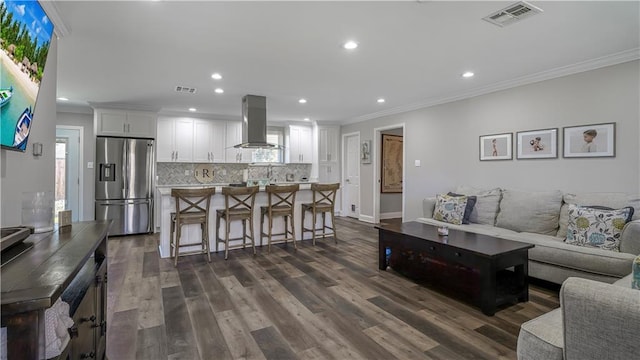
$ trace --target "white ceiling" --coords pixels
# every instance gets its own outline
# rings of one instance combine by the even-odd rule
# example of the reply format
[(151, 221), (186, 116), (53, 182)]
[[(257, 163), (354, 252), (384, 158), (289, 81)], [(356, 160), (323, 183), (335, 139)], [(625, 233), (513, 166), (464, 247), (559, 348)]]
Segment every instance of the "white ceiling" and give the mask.
[[(193, 106), (204, 116), (226, 118), (240, 116), (242, 95), (266, 95), (269, 121), (301, 120), (306, 117), (320, 121), (344, 122), (367, 118), (494, 88), (543, 73), (553, 74), (555, 70), (605, 57), (594, 64), (606, 64), (609, 60), (637, 58), (640, 45), (640, 2), (531, 2), (545, 11), (502, 29), (481, 19), (512, 2), (425, 2), (403, 1), (377, 2), (306, 2), (56, 1), (54, 7), (69, 32), (58, 41), (58, 96), (70, 98), (68, 105), (85, 106), (89, 103), (113, 103), (136, 108), (152, 108), (164, 113), (186, 113)], [(361, 44), (355, 51), (343, 50), (340, 45), (350, 38)], [(195, 95), (177, 93), (173, 90), (178, 85), (198, 88)], [(468, 70), (475, 72), (475, 78), (464, 79), (459, 75)], [(222, 73), (220, 82), (210, 79), (213, 72)], [(222, 87), (226, 92), (220, 95), (213, 93), (215, 87)], [(297, 100), (303, 96), (309, 103), (301, 105)], [(387, 99), (383, 105), (375, 101), (380, 97)]]

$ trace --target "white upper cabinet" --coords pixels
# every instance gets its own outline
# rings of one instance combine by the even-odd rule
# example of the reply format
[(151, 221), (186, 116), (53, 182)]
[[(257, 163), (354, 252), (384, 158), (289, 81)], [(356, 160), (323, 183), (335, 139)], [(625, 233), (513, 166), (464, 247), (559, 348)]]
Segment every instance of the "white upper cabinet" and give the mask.
[(338, 160), (339, 126), (318, 126), (318, 161), (322, 163), (323, 162), (337, 162)]
[(113, 109), (95, 109), (94, 114), (94, 123), (97, 135), (104, 136), (138, 137), (151, 138), (156, 138), (156, 123), (157, 115), (152, 112), (123, 110)]
[(289, 146), (287, 150), (288, 158), (288, 163), (311, 163), (313, 154), (313, 145), (312, 128), (307, 126), (290, 125), (289, 128)]
[(157, 153), (157, 162), (193, 162), (194, 120), (186, 118), (160, 118), (158, 121), (158, 134), (156, 143)]
[(226, 122), (222, 121), (202, 120), (194, 120), (193, 130), (194, 134), (193, 151), (193, 162), (225, 162), (225, 148)]
[(253, 149), (244, 149), (234, 148), (235, 145), (242, 143), (242, 122), (236, 121), (227, 121), (226, 128), (226, 137), (225, 160), (228, 163), (250, 163), (252, 160)]

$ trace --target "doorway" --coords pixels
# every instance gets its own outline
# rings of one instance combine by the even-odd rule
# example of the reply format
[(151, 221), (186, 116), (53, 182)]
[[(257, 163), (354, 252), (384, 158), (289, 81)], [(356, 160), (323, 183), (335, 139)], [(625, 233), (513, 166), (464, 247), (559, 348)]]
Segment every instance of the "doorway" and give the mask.
[[(405, 220), (405, 199), (406, 193), (403, 188), (401, 194), (393, 193), (382, 193), (381, 189), (382, 185), (382, 135), (385, 134), (400, 136), (404, 136), (405, 124), (403, 123), (377, 128), (374, 129), (374, 145), (372, 153), (372, 163), (374, 167), (373, 178), (373, 223), (380, 223), (380, 219), (398, 218), (402, 218), (403, 223)], [(402, 153), (401, 158), (403, 159), (402, 174), (402, 180), (406, 179), (405, 172), (406, 174), (406, 141), (402, 141)], [(380, 203), (384, 200), (384, 204)]]
[(83, 186), (80, 174), (82, 159), (82, 155), (80, 151), (82, 144), (82, 127), (60, 126), (56, 126), (56, 132), (55, 155), (55, 209), (54, 222), (58, 223), (58, 211), (63, 210), (72, 210), (72, 221), (76, 222), (81, 219), (82, 205), (80, 200)]
[(341, 214), (358, 219), (360, 216), (360, 144), (360, 133), (350, 133), (348, 134), (343, 134), (342, 139), (343, 167), (342, 173), (343, 179), (342, 206)]

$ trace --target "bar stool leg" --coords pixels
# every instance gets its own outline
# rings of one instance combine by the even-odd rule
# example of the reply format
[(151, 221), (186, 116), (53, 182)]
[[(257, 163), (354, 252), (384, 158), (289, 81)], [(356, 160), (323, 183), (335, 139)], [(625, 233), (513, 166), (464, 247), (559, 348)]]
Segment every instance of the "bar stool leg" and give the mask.
[(265, 213), (261, 211), (260, 222), (260, 244), (261, 248), (263, 246), (264, 228), (264, 221)]
[(242, 241), (243, 241), (242, 248), (245, 249), (246, 247), (246, 220), (244, 219), (243, 218), (242, 223), (243, 230)]
[(297, 240), (295, 235), (294, 216), (294, 210), (292, 207), (292, 212), (290, 215), (290, 224), (292, 240), (294, 244), (294, 249), (297, 250)]
[(268, 225), (268, 251), (270, 254), (272, 239), (272, 233), (273, 219), (272, 214), (269, 214), (268, 219), (269, 224)]
[(216, 254), (219, 250), (219, 244), (220, 240), (219, 233), (220, 221), (220, 217), (216, 215), (216, 223), (215, 246)]
[(335, 220), (335, 214), (333, 210), (332, 209), (331, 214), (332, 227), (334, 239), (336, 246), (338, 243), (337, 234)]
[(289, 216), (285, 214), (284, 216), (283, 214), (284, 226), (284, 237), (285, 247), (287, 244), (287, 242), (289, 238), (288, 218), (288, 217)]
[(177, 267), (177, 263), (179, 255), (179, 242), (181, 235), (181, 230), (182, 226), (179, 224), (177, 224), (176, 235), (175, 250), (174, 263), (174, 267)]
[(227, 217), (225, 220), (225, 230), (226, 234), (225, 243), (225, 260), (229, 259), (228, 258), (229, 246), (229, 241), (230, 227), (229, 220)]
[(301, 239), (304, 240), (305, 230), (304, 225), (305, 227), (305, 216), (306, 210), (304, 206), (302, 206), (301, 209)]
[(251, 235), (251, 244), (253, 249), (253, 253), (254, 257), (256, 255), (256, 251), (254, 237), (255, 239), (254, 225), (252, 219), (249, 220), (249, 224)]
[(323, 239), (326, 238), (326, 212), (323, 211), (322, 214), (322, 227)]
[(210, 246), (209, 243), (210, 243), (209, 238), (209, 229), (208, 223), (204, 223), (203, 225), (202, 223), (203, 239), (203, 246), (205, 251), (207, 255), (208, 262), (211, 262)]
[(317, 216), (316, 212), (316, 208), (314, 207), (312, 210), (312, 217), (313, 215), (312, 224), (312, 243), (314, 247), (316, 243), (316, 220)]

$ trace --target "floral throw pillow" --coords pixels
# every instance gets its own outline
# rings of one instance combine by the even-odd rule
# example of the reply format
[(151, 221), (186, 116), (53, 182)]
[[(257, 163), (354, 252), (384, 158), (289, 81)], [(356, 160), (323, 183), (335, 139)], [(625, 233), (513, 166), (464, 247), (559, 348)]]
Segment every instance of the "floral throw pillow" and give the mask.
[(632, 279), (632, 288), (640, 290), (640, 256), (639, 256), (634, 259), (634, 260), (632, 268), (632, 274), (633, 272)]
[(434, 210), (433, 217), (436, 220), (458, 225), (462, 224), (463, 219), (467, 203), (467, 196), (455, 196), (443, 195), (436, 195), (436, 205)]
[(574, 204), (569, 204), (569, 216), (566, 243), (581, 246), (600, 248), (606, 250), (619, 251), (619, 243), (622, 230), (631, 217), (633, 208), (629, 207), (615, 210), (607, 210), (578, 206)]

